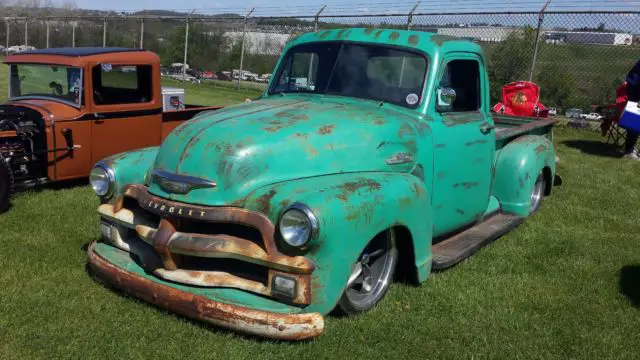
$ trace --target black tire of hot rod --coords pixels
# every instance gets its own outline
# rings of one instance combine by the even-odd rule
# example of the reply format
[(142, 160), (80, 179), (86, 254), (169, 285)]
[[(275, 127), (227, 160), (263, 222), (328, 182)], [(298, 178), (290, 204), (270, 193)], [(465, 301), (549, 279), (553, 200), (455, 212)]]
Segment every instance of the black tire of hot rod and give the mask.
[(4, 212), (8, 209), (10, 197), (13, 192), (14, 186), (14, 181), (12, 172), (9, 166), (4, 157), (0, 156), (0, 214)]

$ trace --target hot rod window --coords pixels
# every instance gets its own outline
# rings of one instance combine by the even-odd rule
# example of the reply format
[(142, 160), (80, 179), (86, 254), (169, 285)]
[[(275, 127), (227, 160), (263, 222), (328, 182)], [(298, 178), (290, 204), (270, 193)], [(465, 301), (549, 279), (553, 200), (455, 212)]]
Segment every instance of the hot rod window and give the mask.
[(152, 67), (147, 65), (121, 65), (101, 64), (94, 67), (92, 71), (93, 89), (93, 96), (95, 104), (100, 105), (126, 104), (135, 103), (144, 103), (152, 100)]

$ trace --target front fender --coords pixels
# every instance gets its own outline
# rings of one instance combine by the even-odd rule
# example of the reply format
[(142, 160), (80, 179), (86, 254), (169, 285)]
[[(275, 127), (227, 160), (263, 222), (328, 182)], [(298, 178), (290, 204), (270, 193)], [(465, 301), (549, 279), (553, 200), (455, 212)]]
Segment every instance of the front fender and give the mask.
[(111, 199), (113, 199), (120, 195), (124, 186), (130, 184), (144, 184), (146, 175), (148, 171), (152, 166), (159, 147), (150, 147), (132, 151), (126, 152), (107, 157), (101, 161), (113, 169), (115, 180), (115, 188), (114, 193)]
[(544, 136), (532, 135), (527, 135), (516, 139), (497, 152), (496, 157), (492, 190), (492, 195), (496, 197), (500, 204), (503, 212), (523, 216), (530, 215), (530, 199), (531, 192), (538, 176), (545, 169), (547, 177), (547, 186), (551, 186), (555, 173), (555, 152), (552, 142)]
[[(430, 270), (431, 258), (431, 236), (432, 230), (430, 197), (421, 180), (411, 174), (399, 173), (353, 173), (317, 177), (290, 181), (265, 187), (254, 192), (246, 199), (244, 207), (267, 215), (277, 225), (280, 214), (290, 203), (301, 202), (310, 207), (319, 220), (319, 236), (312, 240), (303, 254), (314, 262), (316, 267), (312, 275), (312, 303), (304, 311), (327, 314), (335, 307), (342, 293), (355, 262), (368, 242), (377, 234), (393, 226), (403, 226), (411, 233), (411, 239), (398, 239), (398, 241), (410, 241), (413, 249), (415, 267), (419, 281), (425, 280)], [(287, 253), (277, 233), (280, 251)]]

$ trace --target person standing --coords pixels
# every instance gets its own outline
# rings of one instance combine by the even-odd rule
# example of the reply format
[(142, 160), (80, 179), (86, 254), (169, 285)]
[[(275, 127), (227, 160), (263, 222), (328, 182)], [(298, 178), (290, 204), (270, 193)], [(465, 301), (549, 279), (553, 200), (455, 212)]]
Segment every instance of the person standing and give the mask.
[[(639, 59), (626, 76), (625, 83), (626, 100), (624, 103), (625, 106), (627, 101), (640, 102), (640, 61)], [(637, 141), (640, 136), (638, 132), (628, 129), (625, 141), (624, 155), (623, 157), (636, 160), (640, 160), (640, 155), (635, 148)], [(623, 105), (622, 109), (624, 109)]]

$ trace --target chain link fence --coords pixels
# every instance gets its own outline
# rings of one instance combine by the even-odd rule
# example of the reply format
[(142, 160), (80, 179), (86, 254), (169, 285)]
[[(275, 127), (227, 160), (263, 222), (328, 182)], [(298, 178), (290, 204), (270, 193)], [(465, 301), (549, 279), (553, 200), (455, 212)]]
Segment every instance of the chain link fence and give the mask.
[[(0, 44), (12, 51), (20, 51), (20, 47), (102, 46), (141, 47), (158, 53), (167, 69), (164, 74), (177, 80), (210, 82), (219, 86), (263, 89), (282, 49), (292, 38), (304, 32), (349, 27), (397, 28), (454, 36), (475, 41), (484, 48), (492, 89), (492, 103), (499, 102), (501, 85), (518, 80), (532, 80), (541, 86), (541, 101), (549, 107), (555, 107), (559, 114), (575, 108), (587, 113), (615, 100), (615, 89), (623, 80), (626, 73), (640, 57), (640, 12), (610, 12), (521, 12), (413, 14), (347, 15), (269, 17), (232, 15), (218, 16), (191, 15), (183, 17), (136, 17), (114, 16), (105, 17), (5, 18), (0, 25)], [(189, 70), (182, 73), (182, 63), (188, 64)]]

